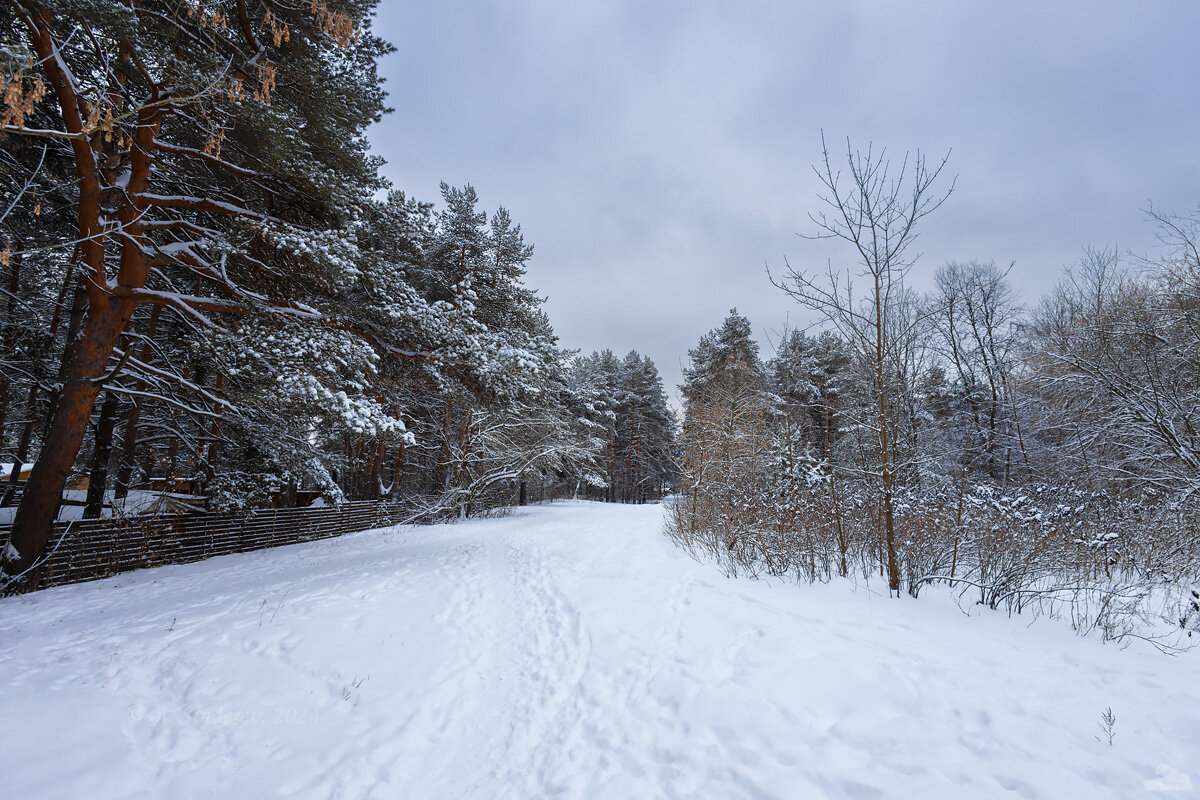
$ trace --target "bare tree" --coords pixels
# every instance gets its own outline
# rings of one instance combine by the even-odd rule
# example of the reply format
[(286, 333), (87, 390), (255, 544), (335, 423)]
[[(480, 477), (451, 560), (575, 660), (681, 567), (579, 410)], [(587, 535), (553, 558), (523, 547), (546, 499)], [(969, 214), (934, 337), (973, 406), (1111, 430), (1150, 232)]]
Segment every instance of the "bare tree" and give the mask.
[[(878, 444), (878, 474), (882, 487), (883, 527), (890, 590), (900, 591), (900, 570), (896, 554), (895, 513), (895, 470), (890, 405), (894, 402), (896, 361), (902, 359), (925, 315), (900, 312), (912, 298), (903, 281), (919, 255), (913, 249), (920, 222), (945, 202), (955, 186), (942, 191), (934, 189), (950, 155), (930, 166), (920, 151), (905, 154), (897, 169), (883, 149), (877, 153), (869, 144), (865, 152), (846, 144), (846, 171), (835, 167), (822, 132), (822, 162), (813, 169), (825, 189), (820, 197), (826, 208), (809, 215), (816, 231), (801, 236), (814, 240), (839, 240), (853, 247), (857, 272), (847, 269), (844, 277), (830, 265), (822, 275), (794, 268), (788, 262), (782, 278), (771, 281), (798, 302), (820, 314), (848, 342), (856, 357), (870, 373)], [(867, 292), (856, 295), (852, 285), (855, 274), (867, 281)]]
[(966, 263), (950, 262), (936, 272), (931, 300), (932, 321), (941, 356), (949, 365), (959, 386), (966, 433), (962, 442), (963, 462), (982, 470), (1005, 485), (1009, 482), (1016, 461), (1022, 463), (1028, 473), (1028, 461), (1016, 405), (1013, 374), (1017, 357), (1019, 322), (1022, 310), (1007, 279), (1008, 270), (999, 268), (992, 262), (971, 261)]
[(1200, 219), (1156, 217), (1163, 226), (1162, 236), (1169, 249), (1164, 256), (1143, 262), (1141, 273), (1122, 263), (1116, 251), (1088, 249), (1082, 261), (1064, 277), (1037, 309), (1031, 327), (1031, 381), (1044, 409), (1039, 431), (1062, 464), (1071, 463), (1091, 484), (1105, 478), (1120, 485), (1148, 487), (1193, 498), (1200, 490), (1200, 372), (1195, 354), (1200, 346), (1200, 292), (1195, 281)]

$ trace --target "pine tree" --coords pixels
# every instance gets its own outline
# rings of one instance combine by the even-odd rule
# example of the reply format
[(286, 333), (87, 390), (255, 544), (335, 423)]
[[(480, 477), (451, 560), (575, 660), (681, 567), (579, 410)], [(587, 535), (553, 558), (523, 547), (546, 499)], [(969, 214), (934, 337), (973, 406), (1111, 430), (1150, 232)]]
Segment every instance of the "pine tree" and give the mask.
[(748, 320), (733, 309), (720, 327), (704, 335), (691, 353), (691, 366), (684, 370), (684, 419), (680, 445), (683, 499), (677, 508), (678, 524), (699, 535), (713, 537), (715, 549), (732, 564), (754, 561), (746, 556), (757, 549), (768, 479), (771, 441), (769, 422), (774, 403), (768, 388)]
[(652, 360), (633, 351), (620, 360), (609, 349), (576, 358), (572, 366), (573, 384), (579, 398), (580, 424), (596, 441), (602, 452), (597, 477), (604, 487), (604, 499), (616, 502), (643, 502), (660, 497), (674, 476), (674, 446), (676, 419), (668, 404), (661, 378)]
[(692, 365), (684, 369), (684, 384), (680, 387), (686, 402), (703, 393), (705, 387), (729, 365), (736, 364), (738, 369), (750, 370), (755, 376), (762, 378), (758, 344), (753, 339), (750, 321), (733, 308), (720, 327), (702, 336), (696, 347), (688, 352)]
[[(369, 30), (370, 2), (330, 7), (323, 1), (294, 10), (274, 9), (257, 19), (243, 1), (186, 4), (144, 3), (134, 10), (99, 0), (59, 9), (24, 0), (8, 5), (10, 15), (2, 35), (7, 92), (2, 127), (7, 136), (49, 141), (54, 174), (73, 174), (72, 212), (76, 222), (75, 245), (86, 298), (77, 336), (68, 342), (62, 378), (40, 453), (15, 518), (12, 541), (19, 554), (8, 570), (24, 570), (43, 552), (64, 485), (82, 443), (100, 390), (131, 392), (120, 380), (124, 369), (145, 374), (124, 338), (140, 305), (172, 307), (200, 339), (219, 340), (240, 328), (242, 320), (274, 317), (320, 325), (327, 323), (320, 297), (336, 291), (355, 275), (355, 249), (346, 234), (360, 202), (380, 186), (362, 131), (384, 110), (375, 61), (388, 47)], [(222, 414), (229, 401), (174, 369), (168, 379), (190, 395), (197, 411)], [(30, 128), (27, 111), (36, 107), (49, 117), (43, 127)]]
[(619, 412), (623, 443), (622, 485), (619, 495), (623, 502), (641, 503), (652, 497), (659, 497), (672, 474), (671, 453), (675, 421), (667, 403), (662, 382), (653, 361), (632, 350), (622, 361), (623, 402)]

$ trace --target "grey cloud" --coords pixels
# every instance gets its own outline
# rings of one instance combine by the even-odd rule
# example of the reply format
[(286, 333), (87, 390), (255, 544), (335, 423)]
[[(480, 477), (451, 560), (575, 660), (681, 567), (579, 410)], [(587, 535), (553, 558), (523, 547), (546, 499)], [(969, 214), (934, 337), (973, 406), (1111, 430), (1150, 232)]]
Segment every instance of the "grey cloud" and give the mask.
[(960, 176), (955, 196), (924, 229), (917, 283), (946, 259), (983, 258), (1016, 263), (1012, 277), (1031, 303), (1088, 242), (1145, 249), (1154, 239), (1139, 210), (1149, 201), (1176, 211), (1196, 206), (1200, 173), (1194, 93), (1200, 74), (1191, 39), (1200, 27), (1200, 6), (1179, 0), (1150, 4), (1105, 1), (972, 3), (784, 2), (471, 2), (448, 0), (433, 4), (384, 3), (376, 28), (399, 47), (383, 64), (396, 113), (372, 130), (372, 139), (396, 185), (420, 197), (435, 200), (438, 181), (475, 184), (486, 206), (507, 205), (537, 248), (528, 281), (550, 297), (548, 310), (566, 346), (641, 350), (652, 356), (672, 383), (688, 348), (735, 304), (762, 331), (805, 320), (767, 281), (762, 263), (820, 266), (849, 254), (796, 238), (818, 203), (812, 171), (822, 127), (835, 146), (846, 137), (887, 146), (896, 154), (917, 146), (933, 157), (953, 147), (951, 170)]

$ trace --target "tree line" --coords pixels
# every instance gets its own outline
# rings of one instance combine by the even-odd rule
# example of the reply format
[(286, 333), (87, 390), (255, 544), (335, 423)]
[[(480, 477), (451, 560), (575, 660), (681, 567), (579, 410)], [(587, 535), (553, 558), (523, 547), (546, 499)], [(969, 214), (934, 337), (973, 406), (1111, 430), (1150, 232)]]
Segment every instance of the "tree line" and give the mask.
[[(523, 281), (533, 250), (506, 209), (484, 210), (473, 187), (442, 186), (438, 205), (389, 187), (366, 138), (367, 127), (388, 111), (376, 61), (392, 48), (370, 29), (375, 0), (318, 0), (294, 4), (245, 0), (119, 3), (86, 0), (65, 7), (28, 0), (8, 0), (0, 33), (0, 269), (3, 278), (0, 344), (0, 460), (14, 463), (1, 502), (16, 509), (4, 570), (21, 575), (42, 557), (67, 489), (86, 484), (84, 516), (120, 511), (132, 491), (170, 488), (222, 509), (374, 497), (412, 504), (420, 514), (467, 514), (527, 498), (530, 484), (602, 487), (605, 498), (630, 502), (655, 498), (669, 481), (671, 419), (653, 363), (635, 354), (611, 366), (561, 348), (538, 294)], [(19, 465), (34, 464), (26, 481)]]
[(679, 500), (671, 514), (670, 532), (683, 546), (721, 561), (730, 570), (824, 580), (836, 575), (878, 576), (894, 594), (943, 584), (992, 607), (1031, 608), (1069, 615), (1080, 629), (1101, 628), (1107, 636), (1121, 637), (1168, 617), (1179, 631), (1200, 625), (1200, 332), (1200, 215), (1171, 215), (1150, 209), (1161, 246), (1148, 258), (1091, 248), (1032, 309), (1023, 306), (1004, 269), (989, 261), (951, 262), (936, 270), (929, 292), (912, 287), (913, 244), (922, 220), (948, 197), (954, 185), (941, 174), (946, 162), (928, 163), (918, 152), (897, 165), (881, 153), (848, 146), (841, 160), (825, 152), (816, 170), (825, 188), (810, 237), (843, 242), (853, 266), (816, 273), (786, 265), (770, 279), (811, 313), (817, 332), (783, 331), (770, 359), (761, 358), (748, 320), (735, 312), (697, 344), (685, 376)]

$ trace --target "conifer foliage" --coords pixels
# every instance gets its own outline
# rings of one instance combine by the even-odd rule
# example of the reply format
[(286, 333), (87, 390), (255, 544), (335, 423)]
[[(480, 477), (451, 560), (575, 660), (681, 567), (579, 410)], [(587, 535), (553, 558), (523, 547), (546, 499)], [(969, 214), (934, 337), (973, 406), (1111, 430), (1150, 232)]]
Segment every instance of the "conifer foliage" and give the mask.
[(675, 510), (688, 518), (687, 528), (713, 536), (730, 553), (741, 552), (747, 543), (743, 535), (749, 522), (756, 519), (767, 490), (767, 470), (771, 441), (768, 423), (773, 402), (748, 319), (733, 310), (721, 326), (702, 337), (697, 347), (690, 351), (691, 365), (685, 372), (685, 383), (681, 388), (686, 403), (681, 444), (682, 497)]
[[(144, 337), (156, 308), (171, 308), (178, 334), (218, 353), (262, 343), (267, 351), (284, 339), (300, 339), (311, 357), (344, 365), (346, 386), (354, 387), (374, 364), (330, 321), (326, 308), (355, 276), (356, 251), (348, 230), (363, 199), (380, 185), (362, 133), (384, 108), (373, 60), (387, 48), (365, 25), (368, 6), (273, 8), (234, 3), (130, 4), (85, 2), (62, 8), (15, 0), (6, 4), (4, 134), (18, 152), (46, 145), (28, 176), (58, 215), (72, 220), (74, 235), (63, 241), (58, 226), (20, 247), (23, 255), (50, 252), (73, 273), (62, 280), (79, 300), (68, 326), (69, 336), (51, 396), (40, 451), (16, 516), (13, 539), (22, 567), (41, 553), (99, 394), (105, 396), (97, 437), (108, 439), (121, 400), (154, 395), (216, 420), (230, 404), (222, 380), (242, 365), (201, 377), (177, 362), (165, 368), (150, 362), (152, 348)], [(289, 402), (303, 394), (326, 415), (366, 416), (372, 425), (387, 425), (361, 392), (338, 394), (317, 376), (306, 382), (284, 366), (274, 382)], [(103, 456), (112, 446), (101, 440), (95, 448)]]
[(571, 369), (574, 390), (581, 403), (580, 420), (599, 453), (595, 472), (585, 496), (615, 502), (641, 503), (662, 498), (671, 485), (675, 474), (674, 448), (676, 417), (668, 404), (661, 378), (652, 360), (633, 350), (622, 359), (607, 350), (576, 358)]
[(606, 446), (621, 441), (621, 500), (647, 499), (662, 492), (666, 446), (647, 431), (671, 428), (652, 363), (639, 360), (622, 373), (620, 429), (604, 444), (589, 419), (594, 410), (576, 388), (570, 353), (561, 349), (536, 291), (523, 283), (532, 248), (506, 209), (485, 210), (472, 186), (443, 187), (438, 206), (389, 189), (364, 134), (386, 110), (376, 60), (391, 47), (371, 32), (374, 0), (122, 2), (87, 0), (66, 5), (6, 0), (0, 36), (0, 249), (3, 283), (0, 388), (0, 459), (35, 465), (26, 483), (13, 469), (0, 503), (17, 506), (4, 572), (22, 575), (42, 556), (63, 501), (87, 486), (85, 516), (136, 512), (135, 494), (167, 488), (189, 496), (189, 503), (224, 509), (376, 497), (412, 504), (414, 516), (465, 515), (561, 487), (605, 482), (612, 476), (599, 466)]

